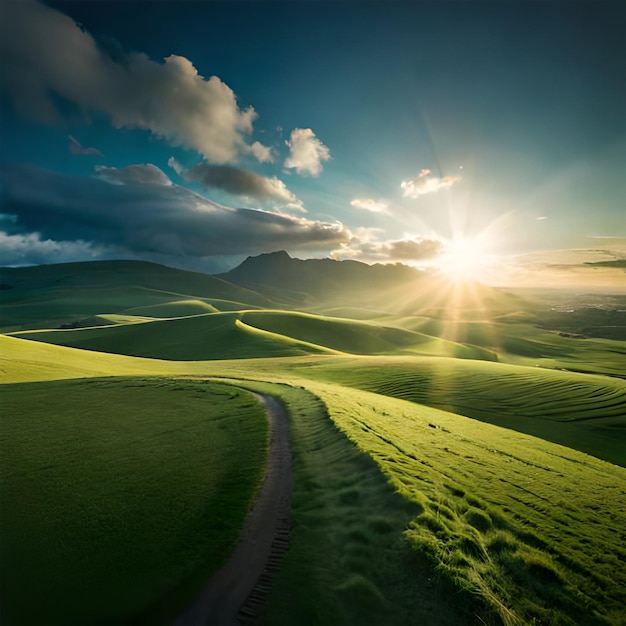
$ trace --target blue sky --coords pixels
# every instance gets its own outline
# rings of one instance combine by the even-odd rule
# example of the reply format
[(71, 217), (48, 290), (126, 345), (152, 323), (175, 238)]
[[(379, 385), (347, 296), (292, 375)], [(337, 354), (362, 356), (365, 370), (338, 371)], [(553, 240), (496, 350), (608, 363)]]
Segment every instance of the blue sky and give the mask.
[(596, 250), (596, 256), (580, 255), (580, 261), (621, 259), (626, 241), (626, 82), (625, 5), (621, 2), (366, 2), (348, 1), (264, 2), (40, 2), (8, 0), (0, 33), (2, 142), (1, 191), (5, 264), (116, 257), (144, 258), (211, 271), (230, 267), (247, 255), (281, 247), (298, 256), (320, 256), (429, 265), (450, 257), (491, 259), (561, 249)]

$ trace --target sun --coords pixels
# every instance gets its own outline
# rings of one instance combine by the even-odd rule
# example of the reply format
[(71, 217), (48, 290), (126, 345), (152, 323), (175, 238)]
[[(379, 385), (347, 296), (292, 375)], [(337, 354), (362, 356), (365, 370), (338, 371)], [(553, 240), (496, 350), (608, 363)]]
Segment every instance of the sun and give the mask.
[(485, 281), (493, 262), (493, 257), (485, 251), (485, 245), (480, 237), (474, 238), (455, 238), (444, 243), (444, 250), (437, 262), (437, 267), (441, 273), (454, 282)]

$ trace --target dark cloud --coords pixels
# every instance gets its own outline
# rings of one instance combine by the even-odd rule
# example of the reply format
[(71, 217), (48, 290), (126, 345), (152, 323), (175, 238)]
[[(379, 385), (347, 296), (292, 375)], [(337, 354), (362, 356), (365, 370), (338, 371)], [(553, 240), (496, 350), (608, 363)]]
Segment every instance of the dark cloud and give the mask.
[(157, 63), (142, 53), (131, 53), (122, 58), (120, 54), (111, 55), (69, 17), (58, 11), (33, 0), (3, 2), (0, 24), (0, 79), (7, 87), (17, 109), (22, 113), (50, 122), (59, 121), (60, 116), (55, 105), (53, 95), (60, 96), (86, 110), (106, 113), (115, 127), (143, 129), (167, 140), (170, 144), (194, 149), (215, 163), (235, 162), (241, 155), (249, 154), (261, 161), (272, 160), (270, 149), (257, 142), (249, 145), (244, 137), (252, 132), (252, 125), (257, 115), (252, 106), (241, 110), (232, 90), (215, 75), (205, 80), (187, 58), (175, 55), (168, 56), (163, 63)]
[(103, 166), (96, 166), (96, 173), (103, 179), (110, 183), (127, 185), (132, 184), (155, 185), (162, 185), (167, 186), (173, 183), (165, 173), (153, 164), (134, 164), (121, 168)]
[(203, 162), (182, 173), (183, 178), (189, 181), (196, 181), (200, 183), (206, 188), (217, 188), (233, 195), (245, 196), (262, 202), (273, 201), (294, 208), (302, 209), (301, 203), (295, 195), (289, 191), (284, 183), (276, 177), (266, 178), (248, 170), (225, 165), (213, 165)]
[(72, 177), (29, 166), (5, 165), (0, 170), (0, 201), (4, 213), (16, 217), (3, 221), (7, 236), (27, 236), (35, 232), (40, 242), (78, 242), (94, 248), (113, 248), (137, 255), (169, 255), (177, 257), (207, 257), (223, 255), (244, 255), (277, 250), (327, 250), (349, 240), (351, 234), (342, 224), (317, 221), (252, 209), (235, 209), (214, 203), (200, 195), (177, 185), (134, 184), (114, 185), (101, 180)]

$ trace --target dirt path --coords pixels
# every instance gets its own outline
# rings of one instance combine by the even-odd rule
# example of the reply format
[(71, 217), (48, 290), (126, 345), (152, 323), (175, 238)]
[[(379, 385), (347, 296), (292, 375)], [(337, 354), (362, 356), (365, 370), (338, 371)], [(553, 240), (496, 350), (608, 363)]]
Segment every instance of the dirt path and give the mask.
[(272, 577), (287, 547), (290, 519), (291, 491), (291, 457), (288, 433), (288, 421), (285, 409), (275, 398), (266, 395), (254, 394), (265, 405), (270, 427), (270, 443), (265, 480), (259, 492), (253, 508), (246, 518), (240, 539), (229, 560), (208, 582), (200, 594), (174, 622), (174, 626), (235, 626), (255, 621), (265, 595), (270, 587)]

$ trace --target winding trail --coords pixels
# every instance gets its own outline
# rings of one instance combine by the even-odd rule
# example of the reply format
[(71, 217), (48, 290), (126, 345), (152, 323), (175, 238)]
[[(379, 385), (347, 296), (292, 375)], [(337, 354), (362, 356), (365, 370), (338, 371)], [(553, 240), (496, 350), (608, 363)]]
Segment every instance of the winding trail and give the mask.
[(235, 626), (255, 622), (265, 596), (270, 588), (273, 575), (277, 569), (281, 558), (287, 549), (290, 520), (292, 476), (287, 414), (280, 402), (271, 396), (253, 393), (265, 406), (270, 428), (270, 440), (265, 479), (252, 509), (247, 516), (239, 541), (227, 563), (213, 575), (199, 595), (174, 622), (172, 626)]

